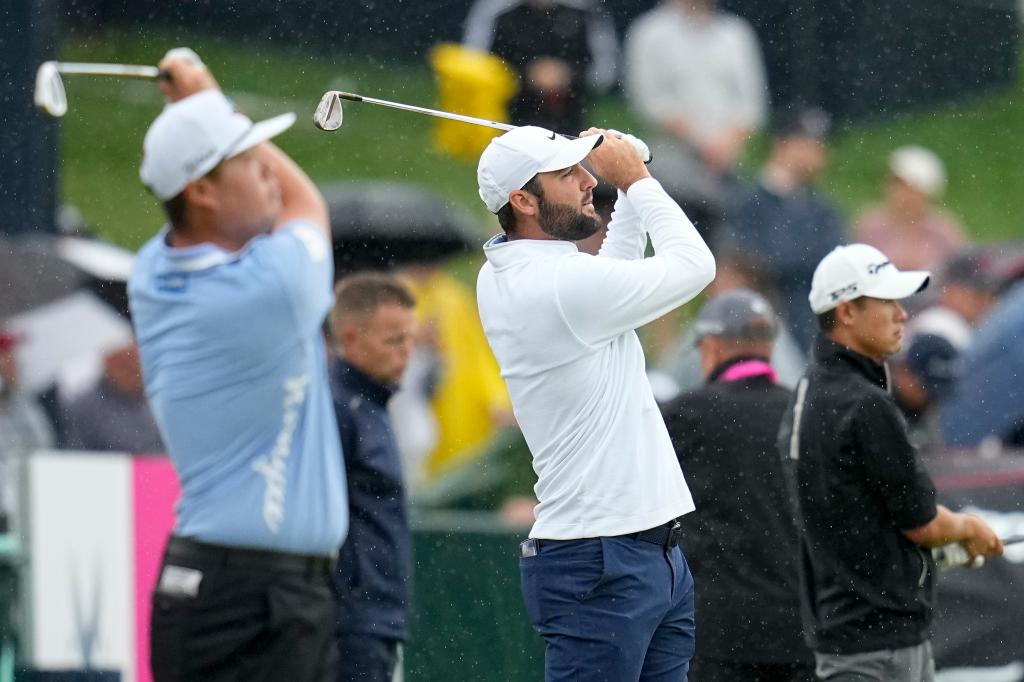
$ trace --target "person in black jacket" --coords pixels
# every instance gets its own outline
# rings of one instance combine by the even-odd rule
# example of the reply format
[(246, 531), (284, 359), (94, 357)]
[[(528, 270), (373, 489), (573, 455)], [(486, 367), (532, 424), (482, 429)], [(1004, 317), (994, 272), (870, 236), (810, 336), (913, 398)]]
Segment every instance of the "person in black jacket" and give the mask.
[(763, 296), (741, 288), (716, 297), (706, 304), (695, 321), (696, 339), (707, 384), (662, 406), (666, 425), (693, 492), (697, 511), (683, 519), (682, 545), (697, 583), (696, 609), (700, 633), (690, 671), (691, 679), (707, 682), (760, 681), (794, 682), (815, 680), (812, 655), (802, 641), (799, 608), (796, 529), (774, 441), (791, 392), (776, 383), (775, 372), (769, 363), (777, 330), (776, 315)]
[(537, 125), (561, 133), (575, 134), (586, 126), (589, 105), (593, 95), (605, 93), (615, 82), (618, 53), (618, 42), (612, 19), (599, 3), (589, 0), (475, 0), (466, 21), (463, 43), (470, 47), (495, 54), (508, 62), (520, 78), (520, 90), (510, 107), (511, 122), (516, 125)]
[(933, 611), (935, 565), (928, 548), (960, 541), (972, 562), (976, 556), (993, 557), (1002, 553), (1002, 543), (979, 517), (953, 512), (935, 503), (936, 491), (908, 439), (907, 425), (889, 391), (885, 359), (899, 351), (906, 314), (898, 301), (926, 288), (930, 274), (923, 271), (900, 272), (882, 252), (863, 243), (836, 248), (821, 261), (814, 273), (809, 300), (821, 328), (811, 365), (797, 387), (780, 429), (779, 446), (789, 481), (794, 489), (800, 544), (801, 593), (805, 636), (815, 654), (818, 678), (835, 682), (874, 680), (889, 682), (920, 682), (934, 680), (934, 665), (928, 633)]
[(341, 548), (335, 575), (337, 606), (337, 638), (340, 660), (337, 682), (391, 682), (406, 633), (411, 554), (406, 515), (402, 464), (386, 406), (404, 372), (412, 350), (415, 325), (414, 298), (404, 284), (382, 273), (360, 273), (341, 279), (335, 287), (336, 302), (330, 316), (331, 330), (341, 357), (333, 359), (331, 371), (332, 391), (347, 475), (350, 522), (348, 538)]

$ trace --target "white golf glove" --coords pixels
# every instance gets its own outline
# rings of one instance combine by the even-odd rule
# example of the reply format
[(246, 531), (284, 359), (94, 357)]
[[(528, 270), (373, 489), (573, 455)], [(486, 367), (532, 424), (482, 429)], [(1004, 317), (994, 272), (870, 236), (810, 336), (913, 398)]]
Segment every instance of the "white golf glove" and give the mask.
[(608, 132), (618, 138), (628, 141), (634, 148), (645, 164), (652, 162), (652, 155), (650, 150), (646, 143), (639, 138), (631, 134), (623, 133), (613, 129), (608, 129)]
[(944, 571), (962, 567), (978, 568), (984, 565), (985, 561), (984, 556), (976, 556), (972, 562), (968, 565), (969, 554), (962, 544), (958, 542), (954, 542), (943, 546), (932, 549), (932, 555), (939, 570)]
[(171, 48), (165, 55), (164, 58), (179, 58), (189, 61), (198, 66), (202, 66), (204, 65), (197, 53), (190, 48), (186, 47)]

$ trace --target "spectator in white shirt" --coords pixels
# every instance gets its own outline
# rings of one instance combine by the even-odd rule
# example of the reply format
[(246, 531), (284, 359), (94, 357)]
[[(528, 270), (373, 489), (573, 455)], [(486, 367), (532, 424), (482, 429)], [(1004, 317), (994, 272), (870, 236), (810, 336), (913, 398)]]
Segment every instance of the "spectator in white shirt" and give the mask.
[(768, 110), (767, 80), (759, 40), (749, 23), (738, 16), (717, 9), (717, 0), (664, 0), (660, 5), (637, 18), (628, 30), (625, 42), (624, 83), (632, 108), (661, 134), (652, 147), (656, 172), (665, 179), (667, 187), (685, 201), (722, 201), (720, 182), (734, 168), (751, 134), (765, 123)]

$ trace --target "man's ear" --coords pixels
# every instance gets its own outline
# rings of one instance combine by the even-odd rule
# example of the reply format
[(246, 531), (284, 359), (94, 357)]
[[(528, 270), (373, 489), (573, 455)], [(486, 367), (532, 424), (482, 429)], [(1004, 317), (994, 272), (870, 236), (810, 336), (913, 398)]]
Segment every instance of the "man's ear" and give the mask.
[(358, 325), (354, 324), (349, 320), (338, 325), (334, 330), (334, 334), (341, 349), (344, 350), (351, 347), (360, 336), (360, 330)]
[(854, 304), (849, 301), (842, 301), (837, 306), (835, 310), (835, 315), (837, 323), (841, 325), (848, 326), (854, 324)]
[(208, 209), (215, 208), (218, 202), (213, 181), (208, 177), (204, 176), (188, 183), (184, 188), (183, 193), (188, 204), (194, 206)]
[(539, 211), (539, 203), (536, 196), (531, 193), (524, 190), (515, 190), (509, 194), (509, 203), (516, 212), (526, 215), (535, 216)]

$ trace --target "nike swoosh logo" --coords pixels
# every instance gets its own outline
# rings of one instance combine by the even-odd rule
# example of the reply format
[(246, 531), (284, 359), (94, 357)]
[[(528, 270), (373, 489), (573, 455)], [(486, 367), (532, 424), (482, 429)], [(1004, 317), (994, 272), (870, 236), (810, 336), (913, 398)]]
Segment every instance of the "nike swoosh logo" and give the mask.
[(550, 138), (548, 139), (552, 140), (555, 140), (556, 138), (556, 133), (552, 132)]

